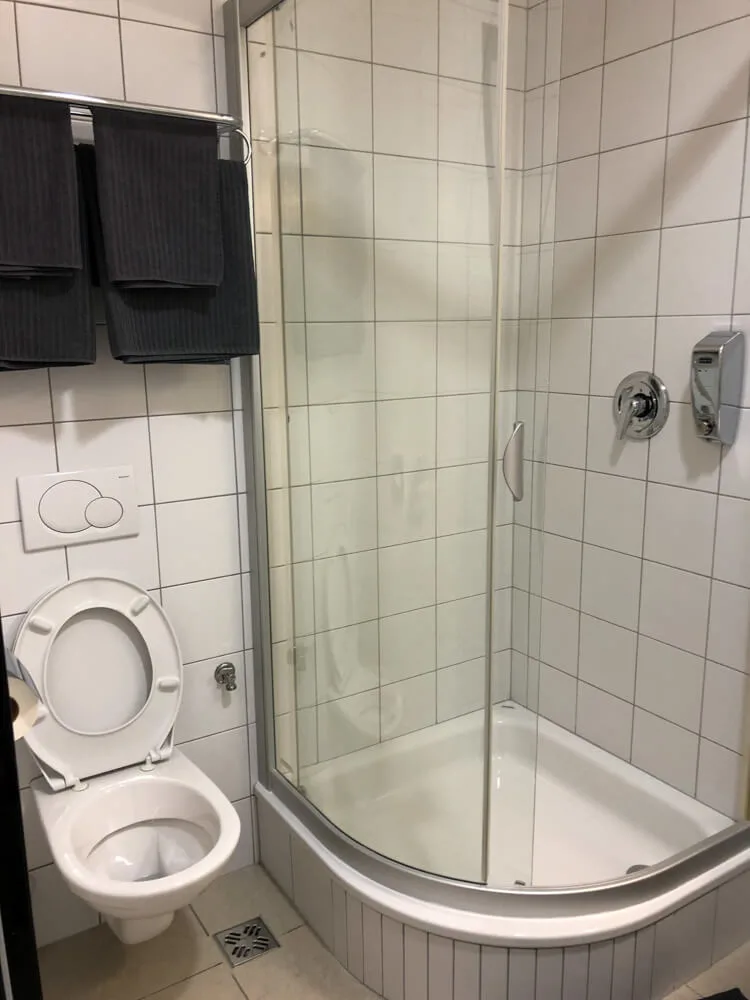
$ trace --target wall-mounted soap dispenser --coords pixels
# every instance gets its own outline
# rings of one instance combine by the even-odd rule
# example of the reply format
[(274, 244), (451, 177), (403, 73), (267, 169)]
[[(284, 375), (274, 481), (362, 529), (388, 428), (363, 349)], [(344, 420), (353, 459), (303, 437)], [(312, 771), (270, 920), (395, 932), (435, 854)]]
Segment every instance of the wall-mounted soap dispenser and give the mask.
[(695, 345), (692, 356), (691, 375), (691, 391), (695, 423), (698, 436), (705, 440), (730, 445), (735, 441), (739, 420), (744, 376), (745, 354), (745, 337), (742, 331), (722, 331), (709, 334)]

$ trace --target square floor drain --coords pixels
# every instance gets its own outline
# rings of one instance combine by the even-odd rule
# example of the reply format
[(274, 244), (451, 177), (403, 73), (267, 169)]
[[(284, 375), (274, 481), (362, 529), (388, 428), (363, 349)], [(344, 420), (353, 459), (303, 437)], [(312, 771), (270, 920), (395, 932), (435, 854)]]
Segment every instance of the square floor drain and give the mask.
[(254, 959), (279, 946), (277, 941), (261, 917), (256, 917), (213, 935), (233, 967)]

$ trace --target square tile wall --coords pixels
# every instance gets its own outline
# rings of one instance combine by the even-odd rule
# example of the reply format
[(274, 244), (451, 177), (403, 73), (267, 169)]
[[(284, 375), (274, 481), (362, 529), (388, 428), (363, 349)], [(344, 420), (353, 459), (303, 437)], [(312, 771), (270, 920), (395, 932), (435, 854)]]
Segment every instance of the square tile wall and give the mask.
[[(331, 0), (288, 1), (283, 22), (297, 29), (282, 32), (269, 21), (249, 40), (254, 157), (272, 165), (254, 178), (256, 201), (274, 205), (258, 238), (267, 250), (264, 315), (267, 320), (263, 371), (267, 461), (272, 467), (268, 505), (274, 513), (270, 559), (278, 571), (275, 606), (278, 754), (298, 757), (302, 768), (484, 706), (488, 460), (493, 324), (493, 252), (497, 217), (495, 52), (484, 42), (498, 27), (495, 5), (467, 5), (459, 0), (357, 3), (344, 27), (330, 16)], [(512, 68), (513, 95), (523, 98), (523, 66)], [(503, 627), (496, 653), (508, 652), (510, 631)], [(526, 11), (512, 26), (516, 40), (525, 32)]]
[[(104, 326), (98, 326), (98, 364), (88, 367), (5, 373), (0, 376), (0, 600), (5, 642), (11, 644), (22, 616), (32, 602), (51, 587), (87, 574), (110, 573), (132, 580), (160, 599), (174, 624), (185, 660), (184, 697), (174, 737), (181, 750), (201, 767), (234, 802), (242, 821), (242, 838), (232, 862), (237, 868), (255, 860), (250, 807), (255, 751), (248, 561), (244, 534), (245, 488), (241, 464), (240, 403), (228, 366), (127, 365), (111, 360)], [(59, 91), (70, 91), (209, 112), (225, 111), (220, 7), (211, 0), (149, 4), (128, 0), (116, 0), (54, 0), (41, 4), (0, 2), (0, 82)], [(15, 484), (18, 475), (100, 467), (116, 464), (135, 466), (141, 528), (137, 537), (27, 554), (23, 550)], [(32, 899), (39, 946), (96, 924), (100, 918), (67, 890), (51, 858), (28, 785), (38, 772), (23, 744), (17, 746)], [(212, 677), (215, 666), (227, 658), (237, 665), (239, 684), (235, 695), (222, 694)]]
[[(743, 408), (737, 442), (729, 449), (697, 440), (693, 428), (688, 386), (691, 346), (712, 329), (747, 329), (749, 284), (746, 252), (748, 95), (750, 75), (750, 17), (736, 6), (700, 19), (685, 17), (680, 0), (635, 6), (598, 0), (565, 0), (561, 25), (543, 3), (528, 12), (521, 244), (518, 310), (505, 313), (519, 320), (517, 385), (525, 390), (524, 413), (537, 420), (529, 480), (541, 484), (521, 516), (520, 542), (542, 549), (543, 572), (513, 575), (518, 609), (543, 597), (537, 625), (533, 614), (513, 636), (513, 649), (541, 656), (522, 678), (523, 658), (515, 660), (514, 688), (544, 715), (730, 816), (740, 816), (742, 793), (738, 780), (748, 671), (747, 634), (750, 578), (745, 556), (750, 540), (750, 494), (743, 469), (750, 446), (750, 413)], [(621, 378), (635, 370), (655, 371), (666, 383), (673, 402), (667, 426), (652, 442), (617, 442), (611, 410), (612, 395)], [(549, 28), (530, 30), (532, 10)]]

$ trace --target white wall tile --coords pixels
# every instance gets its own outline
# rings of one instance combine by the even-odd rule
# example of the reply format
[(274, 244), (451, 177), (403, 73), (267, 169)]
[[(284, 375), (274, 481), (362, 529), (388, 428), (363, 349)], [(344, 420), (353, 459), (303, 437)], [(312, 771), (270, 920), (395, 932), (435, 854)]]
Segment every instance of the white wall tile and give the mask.
[(671, 403), (669, 419), (661, 432), (650, 443), (648, 471), (649, 479), (673, 485), (712, 491), (716, 491), (721, 458), (717, 449), (701, 447), (706, 443), (696, 437), (691, 404)]
[(708, 658), (743, 671), (750, 671), (750, 591), (717, 581), (713, 583), (707, 654)]
[[(526, 66), (528, 59), (528, 52), (533, 48), (536, 57), (538, 46), (538, 29), (535, 33), (533, 45), (529, 45), (527, 32), (528, 22), (528, 16), (527, 11), (513, 5), (509, 5), (508, 14), (507, 73), (507, 88), (522, 91), (526, 89)], [(543, 80), (537, 80), (534, 73), (532, 86), (538, 86)]]
[(375, 405), (370, 402), (311, 407), (309, 412), (311, 477), (314, 482), (325, 482), (372, 476), (375, 471)]
[(637, 641), (637, 633), (584, 614), (580, 622), (580, 655), (578, 663), (578, 675), (580, 679), (627, 701), (633, 701), (635, 681)]
[(745, 704), (747, 688), (747, 679), (745, 674), (709, 660), (706, 664), (700, 731), (702, 736), (710, 740), (738, 753), (742, 752), (745, 723)]
[(441, 74), (491, 84), (495, 84), (497, 71), (497, 57), (496, 46), (487, 47), (486, 32), (495, 28), (498, 24), (499, 14), (492, 0), (483, 0), (469, 6), (458, 0), (443, 0), (440, 4), (440, 41), (439, 64)]
[(586, 476), (586, 488), (584, 540), (595, 545), (614, 549), (627, 554), (640, 557), (643, 543), (645, 492), (645, 484), (640, 481), (588, 472)]
[(381, 740), (390, 739), (434, 725), (436, 720), (436, 684), (434, 675), (430, 673), (413, 677), (381, 688), (380, 717)]
[(607, 5), (605, 57), (607, 61), (653, 46), (670, 39), (672, 32), (673, 7), (672, 0), (610, 0)]
[(166, 588), (162, 592), (162, 604), (176, 632), (185, 663), (221, 656), (243, 648), (242, 621), (242, 595), (239, 575)]
[(434, 243), (411, 241), (398, 241), (376, 240), (375, 245), (375, 316), (380, 321), (425, 321), (437, 318), (437, 247)]
[(695, 793), (696, 774), (698, 755), (698, 737), (684, 729), (636, 707), (634, 714), (632, 763), (691, 796)]
[(479, 658), (484, 654), (487, 607), (487, 601), (484, 595), (444, 603), (437, 605), (437, 664), (439, 668)]
[(376, 152), (435, 159), (437, 147), (437, 78), (426, 74), (376, 65), (373, 69), (374, 148)]
[(380, 615), (396, 614), (428, 606), (435, 603), (436, 554), (434, 541), (430, 540), (380, 549), (378, 556), (380, 597), (379, 611)]
[(245, 706), (245, 682), (241, 653), (232, 653), (230, 659), (237, 668), (237, 690), (231, 693), (217, 684), (214, 675), (215, 670), (225, 657), (192, 663), (185, 667), (183, 678), (182, 699), (175, 729), (175, 741), (180, 744), (243, 726), (247, 722)]
[[(157, 502), (188, 499), (236, 492), (237, 486), (235, 467), (233, 427), (230, 413), (210, 413), (152, 417), (149, 421), (150, 435), (154, 469), (154, 489)], [(191, 442), (188, 449), (184, 445), (185, 440)]]
[[(124, 365), (111, 357), (105, 329), (99, 326), (97, 340), (97, 364), (89, 366), (51, 368), (49, 372), (53, 406), (54, 418), (59, 421), (70, 421), (101, 418), (132, 417), (144, 415), (146, 411), (146, 398), (143, 368), (139, 365)], [(176, 366), (170, 366), (178, 370), (183, 367), (195, 368), (200, 366)]]
[(487, 531), (476, 531), (439, 537), (437, 541), (437, 602), (454, 600), (483, 593), (486, 589), (487, 555)]
[[(481, 529), (485, 526), (487, 519), (488, 469), (486, 464), (476, 464), (450, 467), (437, 470), (436, 479), (437, 501), (437, 534), (442, 535)], [(424, 494), (428, 494), (429, 487), (426, 483), (421, 487)], [(416, 511), (408, 518), (412, 523), (416, 523)]]
[(634, 557), (584, 544), (581, 606), (583, 611), (610, 622), (634, 630), (638, 625), (638, 607), (641, 569), (640, 560)]
[[(649, 483), (647, 502), (643, 557), (693, 572), (710, 575), (713, 557), (713, 538), (716, 515), (716, 496), (703, 491), (682, 489)], [(690, 543), (686, 545), (686, 537), (689, 532)]]
[(69, 889), (56, 865), (50, 864), (33, 872), (29, 877), (29, 884), (33, 914), (35, 935), (37, 946), (41, 947), (68, 936), (95, 927), (99, 922), (99, 915)]
[(602, 68), (597, 68), (565, 79), (561, 82), (560, 89), (558, 150), (559, 161), (599, 152), (600, 120), (602, 96)]
[(494, 328), (491, 322), (476, 322), (464, 321), (452, 323), (443, 322), (438, 324), (437, 389), (439, 395), (468, 392), (490, 392)]
[(623, 476), (645, 479), (648, 457), (647, 450), (639, 446), (641, 442), (617, 440), (612, 410), (611, 398), (601, 398), (591, 397), (589, 401), (589, 431), (587, 447), (587, 465), (589, 469), (605, 473), (613, 473)]
[(539, 690), (539, 713), (545, 717), (571, 731), (575, 730), (576, 694), (576, 679), (568, 674), (542, 663), (540, 667)]
[(122, 20), (121, 33), (126, 95), (129, 101), (211, 112), (216, 111), (216, 90), (213, 65), (214, 53), (212, 37), (206, 35), (148, 24)]
[[(373, 262), (373, 244), (368, 240), (344, 238), (307, 237), (303, 240), (304, 252), (304, 285), (306, 319), (310, 322), (342, 321), (363, 322), (371, 321), (374, 317)], [(296, 318), (305, 319), (301, 312)]]
[(596, 254), (594, 316), (649, 316), (655, 312), (657, 289), (659, 238), (657, 231), (634, 234), (604, 237), (597, 240)]
[(151, 454), (147, 418), (134, 419), (104, 420), (58, 423), (56, 427), (56, 435), (59, 469), (63, 472), (118, 466), (133, 466), (137, 499), (139, 504), (153, 504), (154, 494), (151, 473)]
[(435, 240), (437, 236), (437, 198), (438, 194), (437, 165), (434, 161), (423, 160), (404, 156), (390, 156), (379, 154), (374, 157), (375, 236), (379, 239), (394, 239)]
[[(147, 0), (121, 0), (119, 12), (122, 18), (198, 31), (210, 34), (213, 30), (212, 17), (212, 0), (188, 0), (179, 5), (179, 9), (169, 9), (169, 5), (161, 5), (161, 9), (155, 9), (155, 5)], [(116, 9), (107, 13), (118, 14)], [(76, 3), (77, 7), (83, 7), (81, 3)], [(100, 6), (93, 2), (92, 7)]]
[[(551, 322), (550, 331), (549, 386), (552, 392), (586, 394), (588, 390), (591, 349), (591, 321), (587, 319), (558, 319)], [(537, 367), (541, 367), (541, 360), (536, 360)]]
[(704, 661), (702, 656), (697, 656), (641, 636), (639, 640), (635, 701), (638, 706), (694, 732), (699, 732), (703, 689)]
[(371, 67), (364, 63), (305, 52), (299, 52), (298, 57), (299, 85), (300, 138), (303, 143), (364, 151), (372, 149), (372, 84)]
[(662, 137), (666, 131), (669, 91), (670, 45), (663, 45), (605, 65), (604, 71), (601, 144), (604, 150)]
[(315, 637), (316, 703), (330, 701), (378, 687), (378, 622), (369, 621), (364, 623), (320, 633)]
[(440, 160), (487, 165), (494, 165), (497, 139), (491, 124), (494, 118), (494, 87), (441, 77), (439, 81), (439, 112), (438, 133), (439, 139), (438, 156)]
[[(119, 577), (148, 590), (160, 587), (160, 578), (156, 537), (155, 508), (146, 506), (138, 509), (139, 535), (67, 547), (67, 560), (71, 579), (83, 576), (103, 574)], [(230, 497), (231, 502), (236, 505), (236, 497)], [(189, 536), (193, 540), (192, 531)]]
[(643, 568), (640, 623), (640, 633), (701, 655), (705, 648), (710, 582), (708, 578), (646, 561)]
[(322, 761), (349, 753), (377, 742), (379, 727), (379, 691), (369, 691), (318, 706), (319, 757)]
[(311, 489), (313, 553), (315, 559), (375, 548), (377, 543), (377, 523), (376, 486), (374, 478), (370, 478), (314, 485)]
[(595, 243), (594, 239), (587, 239), (559, 244), (555, 247), (552, 317), (559, 318), (591, 317), (593, 308), (594, 272)]
[(418, 0), (406, 5), (397, 0), (380, 0), (372, 9), (373, 20), (372, 27), (373, 60), (378, 63), (431, 73), (437, 72), (438, 5), (436, 0)]
[(51, 9), (23, 3), (16, 10), (22, 81), (25, 87), (54, 90), (123, 99), (124, 95), (118, 24), (116, 19), (71, 11)]
[(703, 0), (682, 0), (675, 10), (675, 35), (681, 35), (700, 30), (722, 22), (743, 16), (748, 12), (744, 0), (721, 0), (709, 6), (704, 5)]
[(668, 141), (665, 183), (664, 226), (676, 226), (708, 222), (736, 217), (739, 213), (742, 190), (742, 177), (745, 148), (745, 122), (740, 121), (703, 129), (672, 137)]
[(379, 322), (376, 327), (376, 378), (378, 399), (386, 399), (435, 395), (436, 389), (436, 324), (432, 322)]
[(310, 146), (301, 150), (302, 206), (302, 223), (306, 235), (353, 237), (365, 238), (373, 236), (373, 162), (371, 153), (361, 153), (350, 150)]
[(459, 396), (442, 396), (437, 399), (437, 466), (446, 466), (486, 462), (488, 457), (489, 417), (489, 394), (468, 394)]
[(742, 756), (707, 740), (701, 738), (698, 769), (697, 796), (700, 801), (735, 819), (742, 819), (744, 812), (742, 777)]
[(447, 242), (488, 244), (494, 242), (498, 210), (495, 172), (493, 168), (454, 163), (439, 163), (439, 186), (438, 239)]
[(573, 675), (578, 671), (579, 623), (579, 612), (559, 604), (543, 600), (541, 606), (541, 630), (540, 657), (543, 662)]
[(545, 530), (571, 538), (581, 539), (583, 530), (584, 491), (585, 473), (581, 470), (560, 466), (548, 465), (545, 472), (544, 526)]
[(436, 404), (433, 398), (380, 401), (377, 405), (377, 417), (378, 475), (398, 474), (408, 471), (434, 468), (436, 444), (435, 437)]
[[(161, 580), (163, 587), (240, 573), (237, 501), (235, 495), (207, 499), (157, 505), (156, 512)], [(186, 538), (191, 538), (190, 545), (185, 544)]]
[(571, 0), (565, 7), (562, 25), (562, 57), (561, 70), (564, 77), (598, 65), (602, 63), (604, 54), (605, 10), (605, 0)]
[(549, 398), (549, 408), (547, 446), (547, 459), (550, 463), (580, 468), (585, 467), (586, 431), (588, 416), (587, 399), (583, 396), (552, 393)]
[(248, 741), (248, 731), (246, 727), (241, 727), (180, 744), (180, 750), (210, 778), (231, 801), (245, 798), (251, 793), (249, 766)]
[(13, 3), (4, 1), (0, 5), (0, 78), (4, 83), (17, 86), (20, 82), (16, 36), (16, 28)]
[[(740, 237), (737, 258), (737, 277), (734, 298), (734, 307), (737, 312), (746, 312), (750, 310), (750, 283), (746, 276), (747, 263), (750, 258), (750, 224), (747, 219), (742, 219), (740, 223)], [(742, 211), (749, 211), (746, 207)]]
[(26, 854), (29, 871), (47, 865), (52, 864), (53, 860), (48, 841), (43, 828), (33, 793), (29, 788), (21, 790), (20, 798)]
[(32, 371), (6, 372), (3, 381), (3, 393), (0, 402), (0, 425), (7, 425), (45, 422), (51, 420), (52, 414), (47, 370), (34, 370)]
[(438, 316), (439, 320), (467, 320), (472, 321), (487, 320), (491, 318), (493, 309), (495, 276), (492, 247), (484, 245), (438, 243)]
[(575, 608), (580, 604), (580, 583), (582, 552), (581, 543), (553, 535), (547, 535), (544, 540), (545, 552), (542, 587), (542, 595), (550, 600)]
[(713, 574), (719, 579), (744, 586), (750, 585), (750, 563), (746, 554), (747, 541), (750, 530), (750, 502), (744, 500), (720, 496), (716, 529), (716, 548)]
[(436, 661), (436, 630), (435, 607), (429, 607), (420, 610), (384, 617), (379, 620), (380, 662), (381, 680), (384, 684), (404, 679), (410, 676), (434, 670)]
[(750, 19), (744, 19), (684, 37), (674, 42), (669, 121), (669, 133), (681, 132), (745, 116), (747, 112), (748, 78), (747, 49), (750, 39)]
[(467, 663), (458, 664), (438, 670), (437, 675), (437, 718), (439, 722), (476, 711), (484, 707), (485, 699), (487, 665), (485, 659), (481, 658)]
[(597, 208), (597, 194), (599, 159), (597, 155), (560, 163), (557, 169), (557, 184), (555, 226), (555, 239), (564, 240), (585, 238), (594, 236), (596, 232)]
[(376, 618), (378, 613), (378, 582), (377, 557), (375, 551), (369, 551), (317, 560), (313, 563), (315, 602), (315, 627), (317, 631), (337, 628)]
[(659, 227), (661, 218), (665, 147), (665, 139), (660, 139), (602, 153), (600, 160), (598, 207), (598, 234), (604, 235), (647, 230)]
[(633, 721), (633, 710), (632, 705), (585, 683), (579, 683), (576, 723), (576, 731), (578, 735), (615, 755), (627, 760), (630, 754), (630, 746)]
[(299, 49), (368, 61), (371, 54), (370, 19), (370, 8), (367, 0), (349, 0), (344, 12), (336, 0), (319, 0), (315, 5), (303, 4), (296, 11), (297, 44)]
[(57, 463), (53, 428), (51, 424), (16, 426), (0, 428), (0, 456), (2, 460), (0, 476), (0, 522), (16, 521), (20, 519), (17, 490), (17, 478), (37, 474), (53, 473), (57, 471)]
[[(145, 366), (145, 376), (148, 395), (148, 411), (152, 415), (231, 410), (229, 367), (224, 365), (163, 364)], [(131, 366), (118, 365), (115, 371), (118, 394), (132, 381), (131, 393), (132, 401), (121, 405), (132, 409), (139, 397), (135, 379), (129, 378)], [(61, 369), (51, 372), (54, 393), (54, 375), (60, 372), (80, 372), (84, 369)], [(76, 391), (74, 398), (78, 410), (80, 391)], [(117, 415), (138, 415), (136, 411)], [(89, 416), (105, 415), (93, 413)]]
[(331, 323), (327, 324), (306, 324), (308, 396), (311, 405), (372, 401), (375, 395), (374, 329), (372, 324)]

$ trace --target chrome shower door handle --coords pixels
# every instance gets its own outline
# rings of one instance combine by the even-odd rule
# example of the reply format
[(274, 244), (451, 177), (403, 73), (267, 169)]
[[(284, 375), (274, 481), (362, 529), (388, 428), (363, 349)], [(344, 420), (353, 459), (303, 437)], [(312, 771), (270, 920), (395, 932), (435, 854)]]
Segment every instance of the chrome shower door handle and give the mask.
[(513, 497), (515, 502), (522, 502), (524, 494), (523, 460), (524, 444), (524, 421), (516, 421), (504, 451), (502, 461), (502, 469), (505, 482)]

